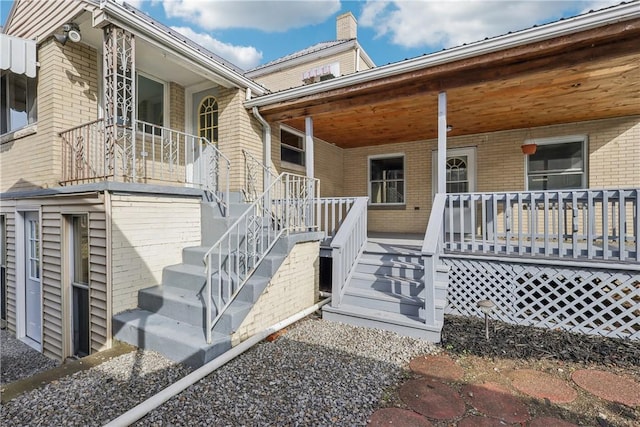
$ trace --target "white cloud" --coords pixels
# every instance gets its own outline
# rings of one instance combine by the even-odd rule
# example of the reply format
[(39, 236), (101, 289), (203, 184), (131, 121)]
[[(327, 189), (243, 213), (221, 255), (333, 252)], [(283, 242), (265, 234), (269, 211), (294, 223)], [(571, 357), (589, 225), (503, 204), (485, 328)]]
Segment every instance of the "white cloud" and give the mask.
[(419, 0), (407, 1), (378, 1), (368, 0), (364, 7), (358, 21), (361, 26), (373, 28), (377, 37), (388, 37), (394, 44), (408, 48), (430, 47), (435, 48), (443, 47), (447, 48), (530, 27), (534, 25), (555, 20), (567, 14), (573, 15), (592, 9), (597, 9), (620, 2), (612, 0), (576, 1), (442, 1)]
[(171, 27), (176, 31), (223, 58), (238, 66), (243, 69), (249, 69), (258, 65), (262, 59), (263, 54), (254, 47), (250, 46), (237, 46), (222, 42), (205, 33), (198, 33), (187, 27)]
[(234, 28), (248, 28), (274, 32), (279, 32), (323, 22), (329, 17), (340, 10), (340, 0), (292, 1), (274, 1), (270, 0), (258, 1), (198, 0), (163, 0), (163, 7), (168, 18), (179, 18), (208, 30)]

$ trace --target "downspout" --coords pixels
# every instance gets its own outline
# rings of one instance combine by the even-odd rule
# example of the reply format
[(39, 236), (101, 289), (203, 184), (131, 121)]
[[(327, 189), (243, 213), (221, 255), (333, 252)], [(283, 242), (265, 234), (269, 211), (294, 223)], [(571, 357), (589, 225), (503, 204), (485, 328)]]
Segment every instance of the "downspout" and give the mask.
[(258, 110), (258, 107), (254, 106), (252, 109), (252, 112), (255, 118), (262, 124), (263, 128), (263, 162), (265, 169), (264, 168), (263, 187), (263, 191), (266, 191), (269, 187), (271, 183), (270, 165), (271, 149), (271, 127), (267, 121), (261, 116)]
[(301, 311), (282, 321), (277, 323), (266, 329), (256, 334), (181, 379), (123, 414), (105, 425), (105, 427), (128, 426), (141, 418), (190, 386), (194, 384), (246, 351), (270, 335), (284, 328), (316, 311), (331, 300), (331, 298), (327, 298), (306, 309)]
[(360, 70), (360, 48), (359, 45), (356, 49), (355, 68), (355, 72), (359, 72)]

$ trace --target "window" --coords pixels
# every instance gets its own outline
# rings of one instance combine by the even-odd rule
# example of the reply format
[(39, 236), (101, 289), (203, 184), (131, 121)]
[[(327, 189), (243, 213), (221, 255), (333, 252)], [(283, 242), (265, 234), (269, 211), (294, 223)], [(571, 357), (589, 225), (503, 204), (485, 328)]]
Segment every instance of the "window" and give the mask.
[(26, 76), (3, 71), (0, 78), (0, 91), (2, 94), (0, 102), (1, 106), (0, 129), (0, 135), (17, 130), (37, 121), (37, 102), (36, 93), (37, 83), (36, 79), (26, 77)]
[(198, 114), (198, 128), (199, 136), (205, 138), (209, 141), (214, 143), (218, 142), (218, 104), (214, 96), (206, 96), (200, 104)]
[(89, 242), (88, 215), (71, 215), (67, 217), (70, 224), (70, 258), (71, 288), (72, 336), (72, 355), (78, 357), (82, 357), (90, 354), (90, 320), (89, 279)]
[(303, 166), (305, 166), (304, 135), (281, 129), (280, 139), (281, 145), (281, 161)]
[(469, 192), (469, 182), (467, 160), (467, 156), (455, 156), (447, 159), (446, 166), (446, 193), (464, 193)]
[(405, 204), (405, 194), (404, 189), (405, 185), (404, 178), (404, 155), (380, 158), (369, 158), (370, 204)]
[(529, 141), (525, 143), (537, 143), (536, 153), (527, 157), (527, 189), (531, 191), (542, 190), (577, 189), (586, 187), (586, 174), (585, 159), (586, 137), (579, 136), (566, 138)]
[(165, 88), (163, 83), (144, 76), (139, 74), (137, 78), (137, 120), (161, 127), (164, 126), (164, 98)]

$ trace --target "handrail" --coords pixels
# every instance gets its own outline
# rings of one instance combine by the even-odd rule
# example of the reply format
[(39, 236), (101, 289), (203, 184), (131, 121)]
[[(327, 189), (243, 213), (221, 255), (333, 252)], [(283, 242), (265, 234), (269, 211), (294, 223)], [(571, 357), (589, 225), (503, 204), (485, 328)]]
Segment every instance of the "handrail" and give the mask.
[(423, 281), (425, 298), (424, 302), (425, 312), (425, 324), (430, 325), (435, 325), (436, 318), (435, 309), (435, 288), (437, 277), (437, 267), (442, 243), (446, 194), (442, 193), (437, 193), (433, 201), (430, 215), (421, 251), (422, 255), (422, 263), (424, 270)]
[(259, 169), (262, 173), (262, 180), (266, 176), (271, 177), (271, 182), (277, 179), (278, 175), (273, 172), (270, 167), (266, 166), (259, 160), (254, 157), (249, 151), (242, 149), (243, 154), (245, 158), (245, 185), (244, 192), (246, 201), (251, 202), (255, 200), (262, 192), (262, 189), (258, 190), (258, 183), (259, 181), (256, 175), (255, 169)]
[(325, 232), (325, 238), (329, 240), (333, 239), (338, 230), (347, 216), (349, 211), (357, 199), (354, 197), (337, 197), (333, 198), (329, 197), (319, 198), (317, 202), (318, 206), (318, 211), (317, 216), (319, 224), (319, 231)]
[(460, 253), (481, 253), (499, 256), (538, 257), (556, 257), (560, 259), (581, 259), (626, 262), (640, 262), (640, 188), (626, 189), (588, 189), (512, 192), (447, 194), (445, 221), (445, 238), (443, 247), (447, 252)]
[(331, 242), (332, 254), (332, 306), (339, 307), (343, 297), (347, 284), (354, 272), (358, 261), (366, 246), (367, 240), (367, 211), (368, 197), (358, 197), (355, 200), (344, 221), (337, 231)]
[[(213, 143), (202, 137), (137, 120), (132, 127), (117, 125), (117, 132), (108, 132), (104, 119), (98, 119), (66, 130), (59, 133), (63, 141), (62, 150), (62, 175), (61, 184), (68, 183), (91, 182), (107, 179), (148, 183), (159, 181), (184, 184), (202, 188), (214, 197), (227, 211), (229, 196), (230, 174), (231, 161)], [(223, 183), (219, 182), (223, 173), (225, 174)]]
[[(253, 273), (283, 233), (313, 230), (317, 229), (314, 206), (319, 190), (319, 183), (317, 179), (286, 173), (282, 173), (248, 208), (207, 251), (204, 256), (206, 280), (205, 290), (206, 308), (206, 342), (211, 342), (213, 328), (234, 300)], [(216, 314), (213, 318), (214, 279), (216, 288)]]

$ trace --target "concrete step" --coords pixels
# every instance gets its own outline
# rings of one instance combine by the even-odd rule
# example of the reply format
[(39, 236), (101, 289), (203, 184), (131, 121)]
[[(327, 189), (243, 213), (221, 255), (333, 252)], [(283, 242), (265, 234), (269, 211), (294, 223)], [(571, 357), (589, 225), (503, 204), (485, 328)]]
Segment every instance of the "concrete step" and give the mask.
[(160, 352), (172, 360), (183, 363), (194, 368), (200, 367), (231, 348), (231, 341), (230, 336), (213, 332), (212, 344), (207, 344), (204, 329), (157, 314), (143, 310), (137, 309), (117, 314), (113, 318), (113, 329), (115, 338), (135, 346)]
[(424, 322), (414, 317), (367, 308), (343, 304), (338, 308), (332, 306), (329, 304), (323, 307), (322, 312), (323, 319), (340, 322), (351, 325), (375, 328), (395, 332), (401, 335), (406, 336), (423, 339), (436, 343), (440, 342), (441, 336), (442, 322), (436, 321), (434, 325), (425, 325)]
[(424, 275), (424, 270), (423, 265), (395, 260), (383, 260), (376, 258), (368, 258), (361, 258), (356, 268), (356, 272), (373, 274), (387, 276), (392, 276), (405, 278), (413, 280), (420, 280)]
[[(204, 328), (206, 321), (206, 308), (203, 296), (188, 290), (173, 287), (153, 286), (139, 291), (138, 298), (138, 305), (140, 309), (165, 316), (169, 318), (195, 326)], [(235, 301), (225, 312), (220, 320), (220, 327), (216, 329), (222, 333), (232, 333), (239, 325), (251, 308), (251, 304), (241, 301)], [(215, 304), (212, 304), (212, 315), (215, 316), (217, 311)]]

